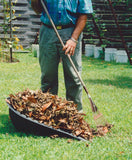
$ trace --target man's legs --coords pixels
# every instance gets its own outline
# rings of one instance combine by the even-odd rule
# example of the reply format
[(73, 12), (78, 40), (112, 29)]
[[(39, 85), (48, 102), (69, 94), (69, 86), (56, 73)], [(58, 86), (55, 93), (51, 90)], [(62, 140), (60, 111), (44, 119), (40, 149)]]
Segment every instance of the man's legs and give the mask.
[[(71, 65), (71, 64), (67, 56), (67, 55), (63, 54), (65, 53), (63, 51), (61, 55), (62, 57), (63, 66), (65, 82), (66, 90), (66, 96), (67, 100), (71, 100), (75, 102), (75, 103), (78, 104), (77, 110), (78, 108), (78, 110), (82, 110), (82, 86), (80, 81), (72, 66)], [(75, 52), (73, 56), (71, 56), (71, 58), (79, 73), (80, 74), (81, 74), (82, 66), (82, 62), (81, 45), (81, 35), (79, 39), (78, 41), (79, 41), (76, 47)], [(64, 40), (68, 40), (71, 36), (72, 32), (72, 29), (68, 28), (70, 29), (67, 29), (61, 33), (61, 37), (63, 38), (64, 42), (67, 42)]]
[[(64, 51), (62, 51), (62, 47), (53, 29), (48, 29), (47, 27), (43, 26), (41, 26), (40, 33), (40, 41), (39, 45), (40, 49), (40, 54), (39, 59), (41, 70), (42, 75), (41, 76), (41, 88), (43, 92), (45, 92), (50, 89), (50, 92), (54, 94), (57, 94), (58, 90), (58, 66), (60, 58), (59, 54), (60, 54), (62, 58), (64, 74), (66, 90), (66, 96), (67, 100), (71, 100), (75, 102), (78, 106), (77, 109), (80, 110), (82, 109), (82, 87), (81, 83), (74, 70), (67, 56), (67, 55), (64, 54)], [(79, 73), (81, 73), (81, 64), (82, 66), (81, 59), (81, 45), (80, 47), (81, 38), (80, 38), (75, 51), (75, 54), (72, 56), (71, 57)], [(69, 29), (59, 30), (59, 33), (64, 43), (69, 39), (70, 39), (73, 29), (74, 28), (67, 28)]]
[(58, 92), (58, 70), (59, 58), (59, 54), (57, 52), (56, 43), (56, 39), (58, 40), (55, 33), (53, 29), (50, 29), (42, 25), (40, 29), (40, 38), (39, 49), (40, 53), (39, 57), (39, 61), (41, 69), (41, 88), (43, 92), (47, 92), (49, 89), (49, 92), (53, 94), (57, 94)]

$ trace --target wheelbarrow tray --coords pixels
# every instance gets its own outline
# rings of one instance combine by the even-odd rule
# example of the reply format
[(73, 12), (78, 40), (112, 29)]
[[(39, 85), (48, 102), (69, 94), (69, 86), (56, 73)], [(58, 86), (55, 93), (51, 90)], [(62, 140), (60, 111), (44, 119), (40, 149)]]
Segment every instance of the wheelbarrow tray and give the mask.
[[(60, 129), (56, 129), (51, 126), (48, 126), (43, 123), (40, 123), (36, 120), (31, 119), (31, 118), (26, 116), (23, 114), (22, 114), (13, 108), (13, 106), (8, 103), (7, 104), (9, 108), (9, 112), (10, 118), (15, 128), (20, 132), (29, 133), (27, 134), (32, 134), (40, 136), (46, 136), (59, 135), (57, 136), (62, 137), (72, 138), (74, 139), (86, 141), (84, 138), (75, 136), (73, 134), (66, 131)], [(10, 101), (10, 100), (9, 96), (7, 99)]]

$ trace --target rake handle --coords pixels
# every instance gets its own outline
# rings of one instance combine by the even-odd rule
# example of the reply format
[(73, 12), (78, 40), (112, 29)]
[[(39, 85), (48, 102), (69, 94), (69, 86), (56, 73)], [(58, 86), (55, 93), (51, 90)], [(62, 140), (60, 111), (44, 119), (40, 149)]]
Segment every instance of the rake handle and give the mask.
[[(87, 94), (90, 101), (92, 110), (93, 112), (97, 112), (97, 108), (92, 99), (89, 93), (88, 92), (88, 91), (80, 75), (79, 74), (79, 73), (76, 68), (69, 54), (67, 54), (67, 56), (71, 64), (79, 79), (84, 89)], [(49, 14), (49, 13), (43, 1), (44, 0), (41, 0), (41, 5), (42, 3), (43, 8), (47, 15), (50, 21), (57, 36), (63, 48), (65, 46), (62, 40), (62, 39), (59, 34), (53, 21), (50, 15)]]

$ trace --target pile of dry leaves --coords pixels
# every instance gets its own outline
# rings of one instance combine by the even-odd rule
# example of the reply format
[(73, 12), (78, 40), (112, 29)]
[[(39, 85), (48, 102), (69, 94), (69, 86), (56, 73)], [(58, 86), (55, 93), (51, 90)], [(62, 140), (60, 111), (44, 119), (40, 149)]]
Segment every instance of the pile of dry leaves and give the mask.
[(18, 111), (22, 114), (26, 115), (26, 116), (38, 121), (38, 122), (43, 123), (48, 126), (51, 126), (56, 129), (61, 129), (73, 134), (75, 136), (79, 136), (87, 140), (91, 139), (94, 135), (99, 136), (100, 136), (100, 132), (103, 136), (104, 135), (108, 132), (109, 128), (107, 125), (102, 128), (101, 127), (101, 132), (95, 131), (96, 130), (90, 128), (89, 124), (85, 121), (83, 117), (84, 113), (79, 113), (77, 110), (77, 105), (72, 101), (68, 101), (64, 99), (60, 98), (56, 95), (53, 95), (48, 92), (43, 94), (41, 90), (36, 91), (32, 91), (28, 89), (24, 91), (16, 93), (15, 95), (10, 94), (10, 102), (8, 101), (14, 108), (14, 109)]

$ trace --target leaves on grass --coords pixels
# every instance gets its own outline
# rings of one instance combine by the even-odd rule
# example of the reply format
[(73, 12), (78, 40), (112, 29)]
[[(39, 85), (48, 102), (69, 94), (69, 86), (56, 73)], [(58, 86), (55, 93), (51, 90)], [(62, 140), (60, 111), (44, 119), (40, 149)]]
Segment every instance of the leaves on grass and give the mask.
[(72, 141), (72, 139), (68, 139), (67, 142), (67, 143), (71, 143)]

